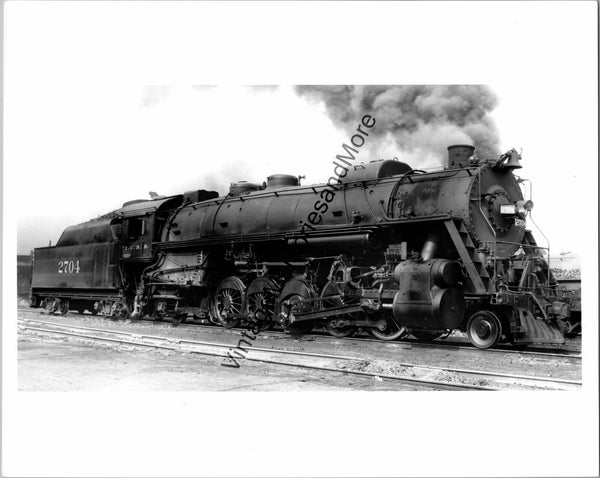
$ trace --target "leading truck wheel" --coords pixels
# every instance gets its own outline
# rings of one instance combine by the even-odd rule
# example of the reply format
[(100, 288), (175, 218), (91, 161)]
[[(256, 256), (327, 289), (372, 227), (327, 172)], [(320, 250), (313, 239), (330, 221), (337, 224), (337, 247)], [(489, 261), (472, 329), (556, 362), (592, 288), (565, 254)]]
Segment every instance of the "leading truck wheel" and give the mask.
[(48, 298), (48, 297), (44, 299), (43, 305), (45, 312), (49, 315), (53, 314), (55, 312), (59, 309), (59, 304), (57, 303), (57, 299), (53, 298)]
[(69, 300), (67, 299), (59, 299), (60, 303), (60, 311), (62, 315), (66, 315), (68, 313), (69, 309)]
[(499, 341), (502, 335), (502, 328), (500, 320), (493, 312), (482, 310), (472, 314), (467, 323), (467, 334), (470, 342), (476, 347), (480, 349), (488, 349), (494, 347)]
[[(322, 299), (331, 296), (333, 297), (322, 301), (322, 305), (323, 309), (347, 305), (343, 297), (344, 295), (344, 287), (330, 280), (323, 288), (321, 295)], [(352, 325), (351, 323), (346, 325), (340, 325), (341, 320), (351, 321), (355, 318), (350, 314), (343, 315), (325, 321), (325, 328), (330, 335), (341, 338), (354, 335), (356, 331), (356, 326)]]
[(391, 341), (399, 339), (408, 334), (407, 330), (405, 326), (399, 326), (395, 321), (391, 314), (385, 314), (383, 317), (386, 322), (386, 326), (384, 330), (380, 330), (379, 328), (375, 327), (369, 329), (369, 333), (379, 340), (387, 341)]

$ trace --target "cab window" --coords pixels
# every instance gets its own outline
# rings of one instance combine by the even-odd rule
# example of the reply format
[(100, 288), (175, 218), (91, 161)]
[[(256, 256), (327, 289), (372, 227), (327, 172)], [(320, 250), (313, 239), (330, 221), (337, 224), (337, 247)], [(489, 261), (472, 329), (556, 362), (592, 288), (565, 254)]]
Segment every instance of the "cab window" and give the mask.
[(139, 237), (145, 234), (145, 220), (141, 218), (130, 218), (128, 221), (128, 236), (130, 239)]

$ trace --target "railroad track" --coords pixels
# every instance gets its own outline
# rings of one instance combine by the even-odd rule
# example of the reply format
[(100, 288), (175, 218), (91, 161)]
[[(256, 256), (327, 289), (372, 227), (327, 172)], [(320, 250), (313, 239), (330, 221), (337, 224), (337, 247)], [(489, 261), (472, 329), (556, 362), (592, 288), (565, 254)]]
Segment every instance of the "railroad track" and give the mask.
[[(475, 353), (491, 353), (552, 359), (557, 358), (564, 358), (573, 361), (581, 361), (581, 352), (577, 350), (565, 349), (547, 349), (536, 347), (530, 347), (526, 350), (518, 350), (509, 345), (499, 345), (495, 348), (482, 351), (467, 342), (438, 340), (430, 342), (422, 342), (412, 339), (405, 339), (388, 342), (366, 336), (340, 337), (334, 337), (326, 332), (313, 331), (302, 336), (306, 338), (317, 338), (335, 341), (353, 341), (358, 340), (362, 342), (384, 344), (394, 344), (400, 346), (407, 346), (433, 349), (456, 350), (463, 350)], [(213, 324), (203, 324), (197, 323), (181, 323), (177, 327), (186, 328), (209, 327), (239, 335), (241, 335), (240, 328), (227, 329)], [(284, 339), (289, 339), (290, 335), (284, 331), (276, 330), (263, 331), (271, 337), (278, 336)], [(80, 316), (88, 318), (94, 317), (101, 318), (103, 316), (95, 316), (69, 311), (69, 315)], [(170, 323), (167, 321), (159, 322), (149, 319), (139, 319), (149, 323)], [(29, 312), (36, 310), (26, 307), (21, 307), (17, 309)]]
[[(392, 344), (402, 347), (403, 346), (438, 349), (465, 350), (478, 353), (494, 353), (509, 354), (553, 358), (564, 358), (576, 360), (581, 360), (581, 354), (579, 351), (566, 349), (559, 352), (545, 352), (541, 349), (532, 348), (527, 350), (518, 350), (510, 347), (513, 346), (498, 346), (492, 349), (487, 349), (483, 351), (466, 342), (453, 341), (445, 342), (438, 340), (430, 342), (423, 342), (413, 339), (406, 339), (391, 341), (384, 341), (361, 336), (345, 337), (334, 337), (326, 332), (318, 333), (312, 332), (308, 334), (303, 334), (303, 337), (312, 338), (323, 338), (336, 341), (349, 341), (358, 340), (369, 343), (377, 343), (381, 345)], [(279, 335), (283, 338), (290, 338), (289, 334), (282, 331), (269, 330), (265, 332), (271, 335)], [(178, 326), (191, 327), (201, 326), (212, 327), (212, 325), (198, 324), (181, 324)], [(228, 330), (236, 331), (236, 329), (223, 329)]]
[(76, 326), (41, 320), (18, 318), (18, 325), (22, 331), (28, 330), (44, 334), (72, 337), (89, 341), (114, 343), (126, 345), (221, 357), (232, 366), (245, 360), (343, 374), (366, 376), (382, 380), (408, 383), (432, 389), (495, 390), (511, 388), (555, 390), (572, 390), (581, 388), (581, 381), (559, 379), (444, 367), (420, 365), (410, 363), (377, 361), (356, 357), (255, 347), (247, 341), (241, 350), (239, 345), (182, 339), (80, 326)]
[[(537, 351), (542, 349), (519, 350), (508, 348), (512, 346), (497, 346), (496, 348), (490, 349), (486, 349), (483, 353), (498, 353), (542, 357), (555, 358), (557, 357), (577, 360), (581, 360), (581, 352), (574, 350), (566, 350), (559, 352), (551, 352)], [(455, 341), (442, 343), (443, 342), (435, 341), (429, 343), (419, 342), (415, 340), (405, 340), (404, 343), (419, 347), (428, 347), (477, 351), (481, 351), (470, 344)]]

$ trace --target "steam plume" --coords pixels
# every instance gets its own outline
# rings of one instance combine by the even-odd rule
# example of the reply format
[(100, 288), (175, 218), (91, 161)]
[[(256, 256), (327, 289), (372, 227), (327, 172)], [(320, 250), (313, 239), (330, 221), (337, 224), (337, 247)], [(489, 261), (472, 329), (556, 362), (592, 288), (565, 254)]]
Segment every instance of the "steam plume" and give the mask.
[(382, 141), (392, 142), (401, 152), (414, 153), (415, 157), (433, 157), (439, 160), (446, 156), (446, 147), (452, 144), (469, 143), (474, 145), (479, 156), (495, 155), (499, 153), (498, 134), (495, 124), (489, 114), (497, 105), (497, 98), (489, 87), (480, 85), (453, 85), (357, 86), (336, 85), (332, 86), (297, 86), (295, 90), (298, 94), (324, 103), (328, 113), (334, 123), (350, 131), (354, 130), (364, 114), (371, 114), (376, 118), (377, 124), (372, 133)]

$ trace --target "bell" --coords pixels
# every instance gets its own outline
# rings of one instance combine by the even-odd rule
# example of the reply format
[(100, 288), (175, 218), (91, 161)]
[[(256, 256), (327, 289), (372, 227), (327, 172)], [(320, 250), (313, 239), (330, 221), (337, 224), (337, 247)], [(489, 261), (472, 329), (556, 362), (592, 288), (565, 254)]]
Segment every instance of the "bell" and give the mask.
[(501, 156), (500, 160), (496, 164), (497, 167), (510, 170), (523, 168), (520, 162), (521, 156), (514, 148), (509, 151)]

